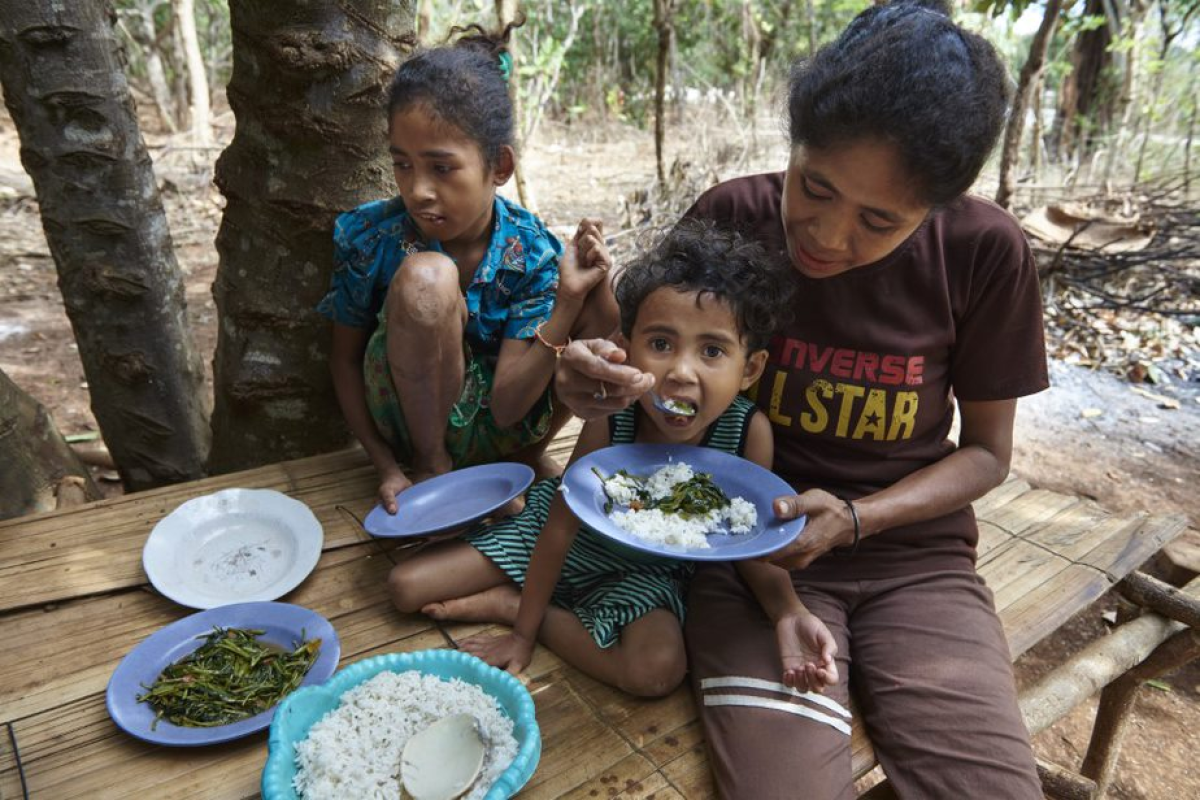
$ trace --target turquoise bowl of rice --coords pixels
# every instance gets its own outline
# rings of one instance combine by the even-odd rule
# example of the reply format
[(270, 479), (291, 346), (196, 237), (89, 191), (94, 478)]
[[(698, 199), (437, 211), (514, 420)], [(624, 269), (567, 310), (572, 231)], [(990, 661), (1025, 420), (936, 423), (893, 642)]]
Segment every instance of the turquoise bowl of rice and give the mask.
[(314, 797), (399, 797), (398, 767), (400, 750), (408, 737), (445, 715), (474, 713), (489, 750), (480, 778), (467, 797), (477, 800), (503, 800), (517, 793), (533, 775), (541, 755), (541, 739), (531, 695), (517, 678), (459, 650), (439, 649), (374, 656), (343, 668), (322, 685), (303, 687), (289, 694), (279, 706), (270, 727), (268, 756), (260, 787), (264, 800), (309, 800)]

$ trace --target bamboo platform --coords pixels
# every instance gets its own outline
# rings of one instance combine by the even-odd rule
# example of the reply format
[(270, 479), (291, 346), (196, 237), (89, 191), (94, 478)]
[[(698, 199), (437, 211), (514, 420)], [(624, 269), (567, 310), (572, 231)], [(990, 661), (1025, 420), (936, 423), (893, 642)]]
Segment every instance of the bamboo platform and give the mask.
[[(256, 798), (267, 747), (265, 732), (228, 744), (191, 749), (153, 746), (128, 737), (111, 722), (104, 707), (104, 687), (120, 659), (148, 634), (192, 612), (158, 595), (148, 584), (140, 562), (143, 545), (155, 523), (186, 499), (233, 486), (277, 489), (308, 504), (324, 527), (324, 552), (315, 572), (284, 600), (314, 609), (334, 623), (342, 642), (342, 666), (375, 654), (447, 646), (487, 626), (436, 623), (420, 615), (401, 615), (390, 606), (385, 593), (385, 575), (404, 549), (370, 538), (358, 524), (373, 504), (375, 475), (362, 453), (350, 450), (99, 502), (63, 511), (0, 522), (0, 768), (0, 799), (29, 798)], [(1183, 517), (1162, 515), (1113, 515), (1091, 501), (1036, 489), (1014, 478), (975, 504), (981, 527), (980, 570), (995, 594), (1014, 658), (1053, 631), (1153, 555), (1186, 527)], [(713, 796), (695, 710), (686, 687), (659, 702), (634, 699), (584, 677), (540, 647), (527, 674), (545, 744), (539, 768), (521, 798), (704, 798)], [(855, 727), (855, 772), (864, 773), (873, 762), (868, 742)], [(572, 431), (568, 430), (552, 452), (564, 460)]]

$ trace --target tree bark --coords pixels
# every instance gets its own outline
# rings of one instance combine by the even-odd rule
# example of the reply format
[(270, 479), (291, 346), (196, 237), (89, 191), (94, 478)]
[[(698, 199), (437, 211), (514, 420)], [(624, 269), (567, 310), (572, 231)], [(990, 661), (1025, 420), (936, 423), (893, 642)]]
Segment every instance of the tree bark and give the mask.
[(665, 87), (673, 36), (673, 24), (674, 0), (655, 0), (653, 25), (657, 31), (657, 49), (655, 95), (655, 147), (657, 179), (660, 187), (666, 187), (664, 142), (665, 136)]
[(1032, 90), (1038, 83), (1052, 37), (1058, 21), (1062, 0), (1047, 0), (1043, 19), (1031, 42), (1029, 54), (1020, 72), (1008, 124), (1004, 135), (999, 173), (999, 182), (995, 202), (1003, 208), (1009, 208), (1016, 184), (1016, 175), (1025, 116)]
[(185, 52), (189, 92), (190, 126), (191, 137), (197, 144), (206, 145), (212, 141), (209, 87), (196, 29), (194, 0), (173, 0), (172, 6), (178, 25)]
[(146, 149), (139, 132), (109, 4), (92, 0), (53, 4), (0, 0), (0, 73), (6, 102), (20, 136), (22, 161), (36, 188), (45, 234), (58, 270), (59, 284), (91, 392), (92, 408), (127, 489), (134, 490), (201, 477), (207, 450), (207, 424), (203, 372), (187, 328), (184, 288)]
[(314, 308), (328, 290), (332, 265), (332, 229), (336, 215), (361, 203), (394, 194), (386, 131), (386, 89), (400, 59), (397, 39), (413, 27), (413, 3), (384, 0), (305, 0), (284, 4), (234, 0), (230, 3), (235, 57), (227, 96), (237, 121), (234, 139), (218, 160), (214, 177), (227, 202), (216, 242), (220, 258), (214, 293), (219, 315), (219, 337), (214, 367), (216, 388), (211, 470), (223, 472), (332, 450), (347, 444), (348, 438), (327, 370), (331, 326)]
[[(511, 58), (511, 67), (508, 83), (509, 94), (513, 109), (514, 137), (518, 154), (522, 151), (524, 143), (521, 136), (521, 107), (519, 87), (518, 68), (519, 54), (517, 44), (517, 31), (513, 31), (507, 48)], [(522, 159), (518, 158), (515, 163), (514, 178), (519, 203), (527, 209), (535, 211), (535, 199), (527, 183)], [(518, 12), (519, 0), (496, 0), (495, 5), (498, 26), (501, 30), (514, 21)]]
[(52, 510), (57, 506), (56, 490), (64, 478), (70, 477), (82, 482), (86, 499), (99, 499), (101, 495), (85, 468), (62, 437), (43, 406), (23, 391), (0, 370), (0, 461), (4, 466), (0, 471), (0, 519), (7, 519), (32, 513)]
[(1078, 35), (1072, 57), (1072, 72), (1063, 80), (1060, 92), (1060, 103), (1055, 125), (1056, 155), (1064, 159), (1076, 153), (1082, 162), (1090, 153), (1093, 145), (1092, 131), (1105, 131), (1111, 119), (1111, 103), (1103, 102), (1110, 94), (1108, 68), (1112, 61), (1112, 55), (1109, 49), (1116, 28), (1106, 11), (1105, 0), (1085, 0), (1084, 13), (1090, 16), (1105, 16), (1109, 23)]

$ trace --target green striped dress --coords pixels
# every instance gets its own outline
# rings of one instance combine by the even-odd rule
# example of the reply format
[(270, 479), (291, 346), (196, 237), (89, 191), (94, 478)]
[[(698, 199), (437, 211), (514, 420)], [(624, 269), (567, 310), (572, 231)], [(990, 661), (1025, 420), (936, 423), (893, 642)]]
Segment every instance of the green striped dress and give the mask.
[[(551, 602), (576, 614), (602, 649), (617, 643), (622, 628), (658, 607), (668, 609), (680, 619), (684, 619), (686, 583), (692, 572), (692, 563), (655, 556), (628, 548), (582, 525), (566, 557)], [(524, 510), (514, 517), (478, 528), (463, 538), (496, 564), (518, 584), (523, 586), (534, 545), (548, 517), (550, 506), (559, 486), (560, 478), (540, 480), (529, 489)], [(747, 431), (756, 406), (739, 395), (729, 409), (711, 425), (701, 444), (742, 457)], [(635, 443), (639, 413), (636, 404), (610, 417), (610, 444)]]

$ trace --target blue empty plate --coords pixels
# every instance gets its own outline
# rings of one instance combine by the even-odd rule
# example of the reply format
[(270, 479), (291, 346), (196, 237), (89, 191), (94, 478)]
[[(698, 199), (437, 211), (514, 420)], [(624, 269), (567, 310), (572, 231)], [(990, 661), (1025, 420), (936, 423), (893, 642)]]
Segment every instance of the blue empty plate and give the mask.
[(381, 505), (376, 506), (364, 519), (364, 528), (372, 535), (378, 537), (411, 537), (435, 534), (468, 525), (479, 520), (523, 493), (533, 481), (535, 471), (526, 464), (503, 462), (456, 470), (419, 483), (398, 495), (398, 512), (390, 516)]

